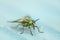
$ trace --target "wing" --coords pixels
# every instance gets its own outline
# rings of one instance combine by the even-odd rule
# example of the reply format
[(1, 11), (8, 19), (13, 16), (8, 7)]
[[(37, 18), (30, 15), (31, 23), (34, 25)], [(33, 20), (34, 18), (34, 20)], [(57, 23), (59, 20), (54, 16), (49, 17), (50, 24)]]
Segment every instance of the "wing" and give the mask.
[(14, 23), (20, 23), (24, 20), (22, 19), (18, 19), (13, 21), (9, 21), (7, 22)]

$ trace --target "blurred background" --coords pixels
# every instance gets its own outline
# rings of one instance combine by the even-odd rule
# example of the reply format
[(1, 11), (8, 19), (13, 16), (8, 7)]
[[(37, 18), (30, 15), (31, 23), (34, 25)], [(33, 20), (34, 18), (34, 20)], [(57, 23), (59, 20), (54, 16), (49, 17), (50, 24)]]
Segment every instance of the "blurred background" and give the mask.
[[(60, 40), (60, 0), (0, 0), (0, 40), (41, 40), (39, 39), (44, 40)], [(29, 15), (34, 19), (40, 18), (41, 19), (37, 22), (38, 24), (36, 25), (41, 26), (41, 30), (45, 33), (40, 34), (38, 33), (37, 32), (35, 36), (31, 36), (30, 34), (23, 33), (25, 34), (20, 35), (17, 30), (17, 32), (16, 32), (12, 30), (10, 30), (8, 25), (7, 21), (14, 20), (18, 19), (24, 16), (27, 16), (25, 15)]]

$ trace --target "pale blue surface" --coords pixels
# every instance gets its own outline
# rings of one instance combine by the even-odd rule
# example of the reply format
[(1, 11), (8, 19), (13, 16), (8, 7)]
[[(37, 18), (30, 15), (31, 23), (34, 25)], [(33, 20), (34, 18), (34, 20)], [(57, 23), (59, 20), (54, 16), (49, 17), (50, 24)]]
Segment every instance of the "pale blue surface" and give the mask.
[[(44, 40), (44, 39), (47, 40), (60, 40), (60, 0), (0, 0), (0, 40), (41, 40), (39, 39)], [(40, 21), (36, 22), (39, 23), (36, 25), (40, 26), (41, 24), (42, 28), (41, 28), (43, 32), (44, 30), (44, 33), (42, 34), (36, 33), (36, 35), (32, 36), (28, 33), (24, 33), (23, 35), (19, 35), (17, 30), (17, 33), (14, 31), (8, 29), (9, 26), (8, 25), (7, 21), (14, 20), (18, 19), (26, 15), (29, 15), (34, 19), (40, 18)]]

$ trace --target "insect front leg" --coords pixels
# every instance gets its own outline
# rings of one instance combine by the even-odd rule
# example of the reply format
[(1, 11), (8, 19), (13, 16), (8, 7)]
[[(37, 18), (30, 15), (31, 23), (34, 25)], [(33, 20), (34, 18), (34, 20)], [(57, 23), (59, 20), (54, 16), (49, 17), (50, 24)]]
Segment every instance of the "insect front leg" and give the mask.
[(31, 25), (34, 30), (35, 30), (35, 25), (33, 24)]
[(29, 25), (29, 29), (32, 36), (33, 36), (33, 34), (30, 26)]
[(35, 26), (33, 25), (32, 26), (32, 27), (35, 31)]
[(35, 26), (38, 30), (39, 33), (42, 33), (44, 32), (40, 32), (39, 27), (37, 26)]
[(34, 26), (38, 29), (39, 34), (40, 32), (39, 27), (38, 26)]
[(35, 26), (33, 26), (34, 31), (35, 30)]

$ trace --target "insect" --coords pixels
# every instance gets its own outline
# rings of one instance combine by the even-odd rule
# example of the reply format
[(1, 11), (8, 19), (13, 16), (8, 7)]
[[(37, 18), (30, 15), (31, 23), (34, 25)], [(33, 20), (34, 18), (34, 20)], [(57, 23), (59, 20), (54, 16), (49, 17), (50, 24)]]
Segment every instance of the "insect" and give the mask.
[(24, 16), (26, 17), (13, 21), (10, 22), (13, 23), (18, 23), (18, 27), (20, 25), (22, 25), (22, 32), (20, 34), (24, 33), (24, 27), (28, 27), (28, 28), (30, 32), (32, 36), (33, 34), (31, 28), (33, 28), (35, 30), (36, 27), (38, 30), (38, 32), (40, 32), (39, 27), (35, 25), (36, 23), (36, 21), (40, 20), (38, 19), (34, 20), (29, 16)]

